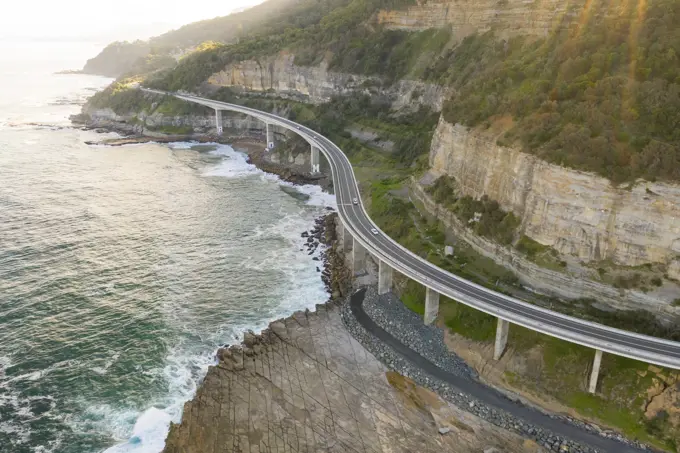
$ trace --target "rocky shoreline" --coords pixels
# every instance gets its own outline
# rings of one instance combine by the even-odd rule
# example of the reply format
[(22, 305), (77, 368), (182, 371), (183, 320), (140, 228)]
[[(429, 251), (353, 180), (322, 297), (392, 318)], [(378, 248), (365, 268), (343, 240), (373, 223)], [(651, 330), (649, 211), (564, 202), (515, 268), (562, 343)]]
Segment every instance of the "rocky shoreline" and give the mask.
[(500, 430), (487, 422), (450, 404), (406, 378), (390, 371), (351, 336), (341, 318), (342, 296), (348, 296), (351, 282), (336, 236), (337, 214), (331, 213), (318, 220), (312, 229), (301, 234), (309, 240), (301, 252), (311, 252), (324, 244), (322, 276), (333, 296), (327, 303), (318, 305), (315, 311), (297, 312), (287, 318), (274, 321), (260, 335), (247, 331), (242, 344), (222, 348), (217, 353), (218, 364), (211, 367), (193, 399), (185, 404), (181, 423), (171, 425), (163, 453), (272, 452), (348, 452), (439, 453), (443, 451), (459, 453), (486, 452), (544, 452), (540, 446), (506, 430)]
[(323, 185), (325, 189), (329, 188), (328, 176), (322, 174), (314, 175), (293, 166), (271, 161), (270, 152), (265, 151), (265, 142), (264, 137), (257, 137), (245, 135), (229, 136), (218, 136), (206, 134), (175, 135), (161, 134), (137, 134), (135, 129), (124, 123), (120, 124), (114, 123), (105, 126), (90, 123), (78, 115), (71, 116), (72, 122), (83, 130), (90, 130), (100, 133), (116, 132), (124, 137), (89, 141), (84, 142), (89, 145), (114, 146), (122, 146), (146, 143), (159, 143), (164, 144), (176, 142), (215, 143), (230, 145), (248, 155), (248, 161), (267, 173), (275, 174), (283, 180), (296, 185), (312, 184)]

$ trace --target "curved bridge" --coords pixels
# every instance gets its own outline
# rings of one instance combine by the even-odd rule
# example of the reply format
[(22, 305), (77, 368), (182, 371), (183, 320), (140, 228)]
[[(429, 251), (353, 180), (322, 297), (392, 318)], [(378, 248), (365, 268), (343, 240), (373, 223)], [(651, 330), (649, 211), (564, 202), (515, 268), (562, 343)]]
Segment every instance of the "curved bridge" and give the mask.
[(634, 333), (579, 319), (545, 309), (499, 293), (463, 279), (440, 268), (411, 252), (380, 231), (363, 208), (359, 191), (351, 164), (343, 152), (327, 138), (300, 124), (272, 114), (242, 106), (220, 102), (187, 94), (171, 93), (141, 88), (147, 92), (171, 96), (215, 109), (218, 120), (217, 129), (221, 133), (221, 111), (231, 111), (243, 113), (259, 119), (266, 123), (270, 143), (270, 125), (274, 125), (296, 132), (312, 146), (312, 171), (318, 171), (318, 150), (324, 155), (330, 165), (339, 213), (344, 229), (345, 240), (348, 233), (354, 241), (353, 250), (355, 269), (363, 259), (366, 250), (379, 260), (379, 293), (384, 293), (390, 290), (393, 269), (427, 287), (425, 323), (433, 322), (436, 315), (441, 294), (498, 318), (495, 358), (499, 359), (506, 345), (509, 322), (558, 338), (592, 348), (596, 351), (590, 383), (590, 392), (595, 393), (602, 351), (670, 368), (680, 369), (680, 343)]

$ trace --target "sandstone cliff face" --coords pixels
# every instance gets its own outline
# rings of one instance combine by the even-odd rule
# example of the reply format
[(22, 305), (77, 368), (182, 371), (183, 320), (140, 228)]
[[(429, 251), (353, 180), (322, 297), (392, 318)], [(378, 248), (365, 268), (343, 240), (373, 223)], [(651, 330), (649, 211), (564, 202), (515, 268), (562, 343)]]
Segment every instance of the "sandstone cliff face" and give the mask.
[(584, 262), (608, 260), (620, 265), (635, 266), (647, 263), (662, 263), (670, 265), (680, 254), (680, 186), (663, 183), (639, 182), (632, 187), (615, 187), (605, 178), (549, 164), (529, 154), (497, 145), (493, 137), (488, 137), (459, 125), (453, 125), (441, 119), (434, 136), (430, 154), (430, 164), (434, 172), (453, 176), (464, 194), (479, 197), (485, 194), (498, 201), (505, 210), (512, 211), (522, 219), (521, 228), (523, 233), (542, 244), (550, 246), (562, 253), (575, 256)]
[(592, 298), (601, 304), (617, 309), (628, 310), (645, 309), (664, 319), (673, 319), (679, 311), (668, 304), (678, 292), (678, 286), (670, 283), (667, 290), (646, 293), (640, 290), (633, 289), (623, 290), (595, 280), (597, 276), (597, 272), (562, 272), (545, 268), (531, 261), (523, 254), (513, 248), (500, 245), (484, 237), (477, 235), (458, 219), (456, 215), (445, 207), (436, 203), (418, 182), (414, 180), (411, 185), (410, 195), (418, 201), (429, 214), (439, 219), (455, 236), (471, 246), (476, 252), (491, 259), (498, 264), (512, 271), (519, 279), (522, 284), (544, 294), (564, 299)]
[(326, 62), (312, 68), (294, 65), (295, 55), (283, 52), (277, 55), (259, 60), (247, 60), (229, 65), (209, 78), (208, 83), (214, 87), (234, 87), (257, 93), (272, 93), (280, 97), (318, 104), (329, 101), (333, 96), (364, 93), (376, 97), (380, 97), (391, 103), (394, 109), (416, 109), (420, 106), (427, 106), (439, 112), (448, 91), (442, 87), (418, 81), (402, 80), (389, 87), (385, 87), (379, 78), (330, 71)]
[(552, 30), (569, 26), (572, 21), (578, 18), (585, 2), (580, 0), (575, 3), (553, 0), (419, 0), (418, 4), (405, 10), (391, 11), (381, 11), (378, 16), (378, 21), (389, 28), (409, 30), (420, 30), (450, 26), (456, 38), (460, 39), (475, 32), (484, 32), (494, 29), (501, 38), (522, 34), (545, 36)]

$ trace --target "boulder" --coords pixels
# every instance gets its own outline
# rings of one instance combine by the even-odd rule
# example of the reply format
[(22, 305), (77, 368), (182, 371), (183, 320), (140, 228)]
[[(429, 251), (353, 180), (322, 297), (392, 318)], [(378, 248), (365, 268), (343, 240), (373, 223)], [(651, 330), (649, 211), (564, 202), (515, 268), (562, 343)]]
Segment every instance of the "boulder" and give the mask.
[(243, 342), (248, 348), (252, 348), (254, 345), (259, 343), (259, 339), (257, 337), (253, 332), (249, 330), (244, 334), (244, 338)]

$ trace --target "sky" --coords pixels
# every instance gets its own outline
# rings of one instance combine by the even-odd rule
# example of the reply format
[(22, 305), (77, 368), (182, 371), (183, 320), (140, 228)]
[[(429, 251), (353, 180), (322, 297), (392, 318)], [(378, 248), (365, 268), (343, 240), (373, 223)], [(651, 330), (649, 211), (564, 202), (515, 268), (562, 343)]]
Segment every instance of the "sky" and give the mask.
[(109, 41), (114, 40), (146, 39), (191, 22), (225, 15), (262, 2), (262, 0), (202, 0), (198, 2), (189, 2), (185, 0), (98, 0), (6, 0), (0, 15), (0, 38), (68, 39), (99, 40)]

